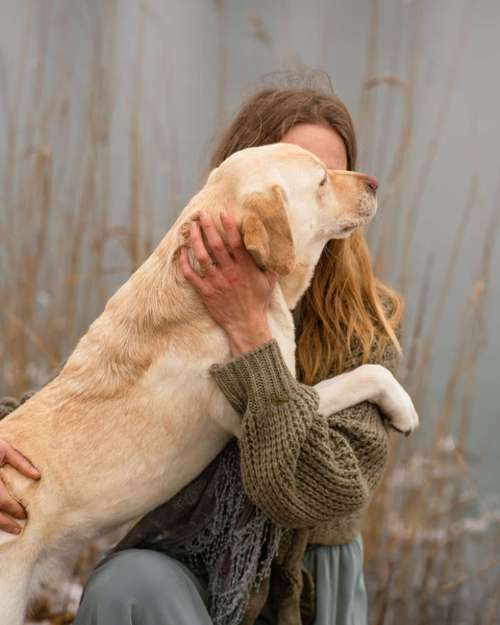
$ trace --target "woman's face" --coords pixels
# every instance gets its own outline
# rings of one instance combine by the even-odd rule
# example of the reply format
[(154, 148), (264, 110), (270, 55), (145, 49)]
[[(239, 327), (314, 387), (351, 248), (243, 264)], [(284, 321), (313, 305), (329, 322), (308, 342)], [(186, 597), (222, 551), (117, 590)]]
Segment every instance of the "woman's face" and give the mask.
[(347, 170), (347, 155), (344, 142), (341, 136), (335, 130), (330, 127), (314, 123), (297, 123), (282, 136), (281, 142), (295, 144), (313, 153), (321, 159), (329, 169), (343, 170)]

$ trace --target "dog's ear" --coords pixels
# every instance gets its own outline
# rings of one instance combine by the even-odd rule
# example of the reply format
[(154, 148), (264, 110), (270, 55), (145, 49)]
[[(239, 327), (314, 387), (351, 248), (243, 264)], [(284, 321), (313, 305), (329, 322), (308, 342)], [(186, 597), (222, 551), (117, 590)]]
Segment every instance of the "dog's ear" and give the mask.
[(286, 209), (284, 192), (279, 185), (273, 185), (270, 193), (255, 192), (246, 194), (242, 200), (243, 215), (241, 229), (244, 245), (260, 268), (273, 271), (281, 275), (289, 274), (294, 268), (296, 261), (294, 243)]

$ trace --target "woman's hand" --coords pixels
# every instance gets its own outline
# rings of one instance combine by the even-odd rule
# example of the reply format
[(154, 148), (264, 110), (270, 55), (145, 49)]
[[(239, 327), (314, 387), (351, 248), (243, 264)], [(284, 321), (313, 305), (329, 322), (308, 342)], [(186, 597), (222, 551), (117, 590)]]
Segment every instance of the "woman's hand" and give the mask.
[[(267, 312), (277, 276), (274, 272), (262, 271), (255, 263), (251, 255), (246, 249), (239, 231), (233, 217), (221, 211), (221, 222), (227, 236), (228, 246), (224, 243), (208, 213), (202, 210), (200, 214), (200, 222), (209, 247), (208, 252), (202, 237), (200, 227), (195, 221), (192, 225), (190, 235), (190, 245), (204, 273), (204, 277), (199, 276), (189, 263), (186, 245), (181, 249), (180, 263), (183, 274), (187, 281), (195, 287), (212, 317), (229, 335), (233, 355), (238, 355), (263, 343), (272, 338), (267, 319)], [(213, 264), (209, 252), (210, 251), (217, 264)]]
[[(15, 534), (21, 533), (21, 526), (13, 518), (26, 520), (27, 516), (25, 510), (16, 500), (11, 497), (2, 481), (0, 479), (0, 530)], [(10, 465), (28, 478), (36, 479), (40, 479), (40, 472), (17, 450), (5, 441), (0, 440), (0, 467), (6, 464)]]

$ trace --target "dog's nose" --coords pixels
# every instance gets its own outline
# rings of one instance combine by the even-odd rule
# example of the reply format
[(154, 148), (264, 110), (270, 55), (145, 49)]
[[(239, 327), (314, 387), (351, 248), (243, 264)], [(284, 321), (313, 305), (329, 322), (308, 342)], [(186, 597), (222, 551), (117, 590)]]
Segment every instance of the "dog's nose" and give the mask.
[(379, 185), (377, 180), (374, 176), (366, 175), (365, 174), (365, 178), (368, 186), (374, 191), (376, 191)]

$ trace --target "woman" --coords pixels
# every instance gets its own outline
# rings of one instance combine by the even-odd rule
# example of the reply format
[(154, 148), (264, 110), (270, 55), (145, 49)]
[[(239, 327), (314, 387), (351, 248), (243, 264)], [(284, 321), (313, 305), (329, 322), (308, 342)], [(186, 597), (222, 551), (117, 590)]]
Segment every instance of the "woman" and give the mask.
[[(204, 241), (199, 227), (193, 226), (191, 244), (205, 275), (200, 278), (189, 265), (185, 251), (180, 255), (184, 278), (197, 290), (212, 317), (227, 333), (233, 356), (231, 362), (214, 366), (214, 376), (222, 391), (242, 415), (243, 432), (240, 445), (242, 479), (248, 498), (274, 522), (301, 533), (293, 556), (299, 558), (300, 579), (290, 581), (292, 593), (278, 602), (268, 597), (256, 621), (249, 617), (244, 623), (298, 625), (300, 621), (317, 625), (367, 625), (367, 600), (362, 571), (363, 555), (359, 518), (382, 474), (388, 447), (388, 430), (378, 406), (365, 401), (326, 418), (319, 415), (308, 386), (367, 362), (383, 364), (394, 372), (398, 363), (400, 327), (404, 304), (401, 296), (373, 276), (367, 245), (360, 229), (345, 239), (327, 242), (309, 287), (294, 310), (297, 348), (297, 381), (290, 375), (265, 318), (276, 276), (260, 271), (245, 248), (230, 216), (223, 221), (231, 245), (225, 247), (208, 217), (201, 217)], [(114, 555), (90, 577), (74, 625), (120, 625), (125, 622), (146, 625), (210, 625), (205, 584), (187, 566), (166, 554), (146, 549), (126, 549)], [(300, 145), (319, 156), (330, 169), (356, 169), (356, 138), (351, 116), (342, 101), (332, 92), (309, 88), (266, 88), (254, 94), (242, 106), (222, 136), (210, 162), (210, 170), (238, 149), (281, 141)], [(0, 484), (0, 529), (12, 532), (22, 512)], [(0, 440), (0, 457), (31, 477), (37, 477), (14, 450)], [(277, 391), (292, 399), (281, 404), (274, 401)], [(307, 605), (306, 595), (314, 598), (314, 606)]]

